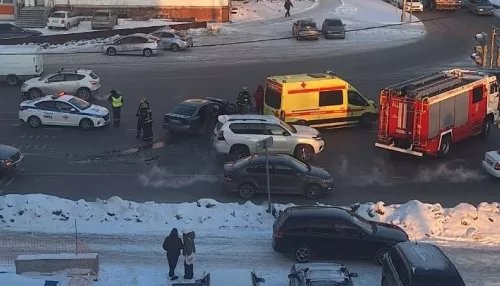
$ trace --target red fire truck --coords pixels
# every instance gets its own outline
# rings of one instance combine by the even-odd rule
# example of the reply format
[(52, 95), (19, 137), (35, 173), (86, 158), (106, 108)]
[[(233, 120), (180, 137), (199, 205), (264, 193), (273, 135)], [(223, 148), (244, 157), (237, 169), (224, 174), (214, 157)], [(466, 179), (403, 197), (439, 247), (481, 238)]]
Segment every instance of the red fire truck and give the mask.
[(455, 69), (435, 73), (405, 81), (388, 87), (381, 91), (380, 100), (380, 107), (377, 142), (375, 146), (386, 149), (419, 156), (428, 155), (444, 157), (449, 153), (452, 144), (475, 135), (488, 135), (492, 124), (498, 124), (499, 110), (499, 87), (495, 76), (476, 71)]

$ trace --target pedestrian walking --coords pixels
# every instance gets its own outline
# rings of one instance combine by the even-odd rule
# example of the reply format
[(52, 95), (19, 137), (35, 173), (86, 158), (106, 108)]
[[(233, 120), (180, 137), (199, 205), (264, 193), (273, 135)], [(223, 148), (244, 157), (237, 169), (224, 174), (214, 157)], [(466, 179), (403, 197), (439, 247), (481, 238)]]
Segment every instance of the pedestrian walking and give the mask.
[(143, 140), (148, 141), (152, 140), (153, 136), (152, 125), (153, 122), (152, 117), (152, 112), (149, 103), (146, 98), (143, 98), (139, 106), (138, 110), (136, 114), (137, 120), (137, 133), (136, 138), (140, 138), (142, 132)]
[(121, 115), (121, 111), (123, 106), (123, 96), (120, 94), (115, 90), (111, 90), (111, 95), (108, 97), (108, 101), (111, 102), (113, 115), (113, 125), (117, 128), (120, 124)]
[(263, 114), (264, 96), (264, 90), (262, 86), (260, 84), (254, 94), (254, 97), (256, 105), (256, 110), (258, 114)]
[(166, 252), (166, 254), (169, 266), (169, 277), (172, 281), (178, 279), (178, 275), (175, 275), (175, 271), (179, 258), (181, 254), (181, 250), (183, 249), (183, 244), (177, 229), (173, 228), (170, 233), (165, 239), (163, 244), (163, 248)]
[(184, 229), (182, 230), (183, 236), (183, 245), (184, 267), (184, 279), (193, 279), (194, 273), (194, 264), (196, 249), (194, 241), (195, 237), (195, 232), (189, 229)]
[(291, 0), (286, 0), (284, 4), (285, 10), (286, 10), (285, 17), (289, 17), (291, 16), (290, 13), (290, 8), (293, 7), (294, 7), (292, 3), (291, 4)]

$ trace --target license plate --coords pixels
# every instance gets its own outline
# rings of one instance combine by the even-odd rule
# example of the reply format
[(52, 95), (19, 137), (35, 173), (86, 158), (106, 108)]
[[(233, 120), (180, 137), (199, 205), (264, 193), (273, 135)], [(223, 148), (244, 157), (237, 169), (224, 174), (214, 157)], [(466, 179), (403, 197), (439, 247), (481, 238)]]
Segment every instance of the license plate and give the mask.
[(172, 120), (174, 119), (170, 120), (175, 123), (180, 123), (180, 121), (178, 120)]
[(492, 161), (489, 159), (487, 159), (487, 163), (491, 165), (493, 165), (493, 161)]
[(52, 20), (53, 23), (58, 23), (60, 21), (56, 20)]

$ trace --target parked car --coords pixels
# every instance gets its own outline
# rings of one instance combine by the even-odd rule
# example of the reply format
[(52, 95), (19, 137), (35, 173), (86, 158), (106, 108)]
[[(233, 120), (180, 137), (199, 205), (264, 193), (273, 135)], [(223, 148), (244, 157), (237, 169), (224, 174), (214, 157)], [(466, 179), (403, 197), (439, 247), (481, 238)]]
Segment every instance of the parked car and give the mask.
[[(406, 0), (406, 11), (409, 12), (423, 12), (424, 10), (424, 6), (421, 0)], [(397, 0), (398, 2), (398, 8), (403, 9), (403, 6), (404, 0)]]
[(482, 161), (482, 165), (485, 170), (491, 175), (495, 177), (500, 178), (500, 150), (496, 150), (494, 151), (489, 151), (485, 153), (484, 160)]
[(317, 130), (308, 126), (296, 125), (290, 125), (271, 115), (258, 115), (246, 114), (244, 115), (222, 115), (218, 117), (218, 122), (214, 130), (213, 146), (216, 151), (221, 154), (227, 154), (231, 156), (233, 160), (237, 160), (258, 152), (256, 142), (263, 140), (269, 137), (273, 137), (273, 145), (268, 149), (269, 153), (280, 154), (288, 154), (293, 156), (302, 161), (310, 161), (318, 154), (323, 151), (325, 143), (320, 132)]
[(100, 29), (113, 29), (115, 25), (118, 25), (118, 15), (112, 10), (106, 9), (102, 9), (104, 10), (98, 10), (94, 13), (92, 18), (91, 21), (91, 27), (93, 30)]
[(52, 13), (48, 19), (47, 27), (50, 29), (59, 28), (63, 28), (67, 30), (68, 30), (72, 27), (77, 27), (80, 23), (80, 19), (74, 12), (66, 11), (57, 11)]
[(246, 269), (224, 269), (222, 270), (215, 270), (208, 273), (202, 275), (204, 276), (193, 283), (172, 283), (172, 286), (229, 286), (227, 285), (236, 286), (259, 286), (263, 284), (266, 280), (257, 276), (256, 272)]
[(293, 35), (297, 40), (306, 39), (318, 40), (320, 32), (317, 27), (316, 23), (312, 20), (298, 20), (293, 23), (292, 30)]
[(101, 86), (100, 79), (92, 70), (82, 69), (62, 69), (55, 73), (52, 73), (42, 77), (38, 77), (30, 79), (24, 82), (21, 87), (21, 91), (22, 95), (31, 99), (36, 99), (46, 95), (52, 95), (61, 92), (74, 95), (84, 100), (90, 100), (91, 98), (99, 93)]
[(312, 286), (316, 285), (321, 286), (354, 286), (352, 279), (354, 277), (358, 277), (358, 273), (350, 273), (345, 265), (339, 263), (327, 262), (320, 263), (298, 263), (293, 265), (288, 276), (289, 280), (289, 286)]
[(369, 258), (380, 264), (384, 255), (389, 251), (392, 245), (410, 240), (404, 230), (395, 225), (370, 221), (345, 208), (324, 206), (294, 206), (286, 209), (277, 219), (273, 225), (273, 236), (272, 243), (274, 251), (282, 253), (291, 253), (296, 260), (302, 263), (307, 262), (316, 256), (324, 255), (328, 257)]
[(68, 126), (79, 127), (85, 130), (88, 130), (105, 126), (110, 122), (109, 111), (107, 108), (89, 103), (79, 98), (62, 93), (51, 96), (47, 96), (33, 100), (24, 101), (20, 104), (19, 111), (19, 119), (34, 128), (40, 127), (44, 125), (63, 126)]
[(457, 269), (445, 254), (436, 246), (428, 243), (402, 242), (392, 247), (390, 251), (383, 256), (382, 263), (382, 271), (381, 286), (418, 286), (422, 285), (449, 286), (464, 286), (466, 285)]
[[(304, 163), (288, 155), (276, 154), (272, 154), (268, 156), (270, 184), (271, 193), (276, 194), (300, 194), (312, 199), (317, 199), (322, 195), (331, 193), (333, 190), (333, 179), (330, 173), (322, 168)], [(229, 162), (224, 164), (223, 187), (226, 191), (238, 192), (242, 198), (250, 198), (259, 193), (267, 193), (266, 156), (259, 154), (250, 156), (234, 162)]]
[(20, 85), (25, 80), (42, 75), (44, 69), (42, 49), (40, 46), (30, 45), (17, 46), (16, 45), (0, 46), (0, 78), (1, 80), (5, 79), (9, 85), (13, 86)]
[(119, 39), (114, 40), (103, 45), (103, 52), (110, 56), (114, 56), (120, 54), (137, 54), (142, 55), (146, 57), (150, 57), (159, 53), (163, 49), (161, 39), (147, 34), (140, 33), (136, 33), (118, 38)]
[(42, 36), (42, 33), (38, 31), (34, 30), (30, 30), (21, 28), (9, 23), (0, 23), (0, 39), (22, 38), (26, 38), (38, 36)]
[(487, 0), (469, 0), (468, 7), (468, 12), (473, 13), (479, 15), (487, 15), (491, 16), (494, 15), (495, 9), (493, 5)]
[(322, 25), (322, 33), (326, 39), (332, 38), (336, 38), (345, 39), (345, 25), (340, 19), (336, 18), (331, 18), (329, 19), (325, 19)]
[(0, 175), (8, 174), (14, 171), (18, 170), (21, 163), (24, 158), (24, 156), (19, 149), (6, 145), (0, 143)]
[(161, 38), (162, 44), (164, 48), (175, 52), (180, 50), (184, 50), (189, 48), (193, 46), (193, 38), (186, 35), (181, 36), (180, 32), (172, 31), (157, 31), (150, 34), (156, 37)]

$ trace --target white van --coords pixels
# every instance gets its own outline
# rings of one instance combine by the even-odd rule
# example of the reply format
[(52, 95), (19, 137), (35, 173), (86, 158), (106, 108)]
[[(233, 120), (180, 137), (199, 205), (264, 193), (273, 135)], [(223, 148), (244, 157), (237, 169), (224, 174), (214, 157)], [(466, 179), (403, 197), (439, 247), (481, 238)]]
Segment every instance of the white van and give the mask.
[(23, 81), (31, 78), (40, 76), (43, 72), (43, 66), (42, 49), (37, 46), (0, 46), (0, 80), (6, 80), (8, 84), (13, 86), (21, 84)]

